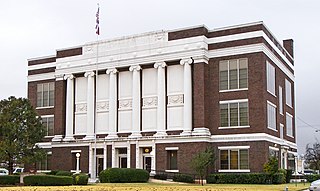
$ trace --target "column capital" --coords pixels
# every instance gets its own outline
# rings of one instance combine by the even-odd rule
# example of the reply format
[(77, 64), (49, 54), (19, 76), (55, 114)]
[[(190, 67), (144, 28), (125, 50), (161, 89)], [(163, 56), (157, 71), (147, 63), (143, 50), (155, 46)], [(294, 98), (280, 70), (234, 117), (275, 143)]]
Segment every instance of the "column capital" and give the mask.
[(66, 74), (65, 76), (64, 74), (64, 79), (67, 80), (67, 79), (72, 80), (75, 78), (73, 74)]
[(129, 71), (138, 71), (142, 69), (140, 66), (141, 65), (132, 65), (131, 67), (130, 65)]
[(154, 64), (154, 68), (161, 68), (159, 67), (163, 68), (167, 66), (165, 62), (157, 62)]
[(191, 58), (185, 58), (180, 60), (180, 65), (182, 65), (189, 64), (189, 65), (193, 63), (193, 59)]
[(87, 71), (89, 72), (85, 72), (84, 77), (92, 77), (96, 74), (92, 71)]
[(111, 74), (115, 74), (119, 71), (115, 68), (110, 68), (106, 70), (106, 74), (109, 74), (107, 75)]

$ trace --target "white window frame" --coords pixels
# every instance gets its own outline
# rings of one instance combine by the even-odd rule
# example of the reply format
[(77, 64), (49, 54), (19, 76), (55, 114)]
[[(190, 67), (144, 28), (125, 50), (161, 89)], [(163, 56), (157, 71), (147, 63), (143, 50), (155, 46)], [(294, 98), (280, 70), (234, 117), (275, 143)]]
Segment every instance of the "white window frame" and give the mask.
[[(219, 92), (224, 92), (235, 91), (248, 90), (248, 75), (249, 77), (248, 72), (249, 65), (248, 63), (248, 59), (246, 58), (241, 58), (237, 59), (223, 60), (219, 62)], [(228, 79), (228, 89), (224, 90), (221, 90), (220, 87), (220, 62), (222, 62), (223, 61), (227, 61), (228, 63), (228, 71), (227, 69), (228, 75), (227, 74)], [(238, 88), (232, 89), (230, 89), (230, 61), (233, 60), (237, 60), (237, 75), (238, 81), (237, 79)], [(247, 87), (245, 88), (239, 88), (240, 84), (240, 71), (239, 73), (240, 67), (240, 60), (246, 60), (247, 62)]]
[(46, 129), (47, 133), (45, 137), (53, 137), (54, 135), (54, 125), (55, 127), (54, 122), (54, 115), (45, 115), (41, 116), (42, 121), (44, 119), (53, 118), (53, 135), (48, 135), (49, 129), (49, 125), (48, 127), (49, 123), (47, 121), (47, 124)]
[(292, 108), (292, 84), (289, 80), (285, 79), (285, 84), (286, 100), (286, 105), (287, 105)]
[[(55, 82), (48, 82), (46, 83), (41, 83), (37, 84), (36, 93), (36, 109), (50, 108), (54, 108), (55, 98)], [(44, 92), (43, 88), (44, 84), (47, 84), (48, 86), (48, 101), (47, 99), (48, 105), (45, 106), (43, 103), (44, 97)], [(54, 104), (50, 105), (50, 84), (54, 85), (53, 86), (53, 92), (54, 90), (53, 99), (53, 103)], [(38, 86), (40, 85), (42, 90), (41, 91), (41, 102), (42, 102), (39, 107), (38, 102)]]
[[(237, 100), (233, 100), (221, 101), (219, 103), (219, 108), (221, 104), (228, 104), (228, 122), (229, 126), (225, 127), (219, 126), (218, 129), (232, 129), (237, 128), (235, 129), (242, 128), (248, 128), (250, 127), (249, 123), (250, 125), (249, 118), (249, 104), (248, 99), (241, 99)], [(230, 126), (230, 109), (229, 104), (231, 104), (232, 103), (237, 103), (238, 105), (238, 123), (239, 125), (237, 126)], [(244, 103), (247, 102), (248, 108), (247, 106), (248, 110), (248, 125), (244, 126), (240, 126), (240, 110), (239, 104), (242, 103)], [(220, 112), (220, 107), (219, 110)], [(220, 119), (221, 121), (221, 118)]]
[[(230, 151), (232, 150), (236, 150), (238, 151), (238, 155), (240, 154), (240, 150), (248, 150), (248, 167), (250, 168), (250, 157), (249, 159), (250, 154), (249, 152), (250, 146), (221, 146), (223, 147), (218, 147), (219, 153), (219, 159), (221, 163), (220, 152), (220, 151), (225, 150), (229, 151), (228, 152), (228, 164), (229, 168), (230, 168)], [(223, 169), (219, 169), (221, 168), (221, 164), (220, 164), (218, 172), (250, 172), (250, 169)], [(238, 157), (238, 168), (240, 168), (240, 157)]]
[(282, 86), (279, 86), (278, 91), (279, 106), (279, 112), (282, 116), (283, 114), (283, 90)]
[[(286, 132), (287, 136), (294, 138), (292, 137), (294, 137), (293, 134), (293, 116), (291, 114), (287, 113), (286, 114)], [(290, 120), (290, 124), (289, 122)], [(290, 133), (291, 131), (291, 135)]]
[[(273, 130), (273, 131), (277, 131), (277, 124), (276, 115), (277, 117), (276, 113), (276, 110), (277, 106), (271, 102), (269, 101), (267, 101), (267, 128)], [(270, 110), (271, 108), (274, 113), (271, 113), (271, 110)], [(271, 114), (273, 115), (271, 117), (270, 113)]]
[(276, 97), (275, 88), (276, 90), (275, 76), (276, 78), (275, 72), (275, 68), (270, 62), (266, 61), (266, 65), (267, 87), (267, 91), (271, 94)]

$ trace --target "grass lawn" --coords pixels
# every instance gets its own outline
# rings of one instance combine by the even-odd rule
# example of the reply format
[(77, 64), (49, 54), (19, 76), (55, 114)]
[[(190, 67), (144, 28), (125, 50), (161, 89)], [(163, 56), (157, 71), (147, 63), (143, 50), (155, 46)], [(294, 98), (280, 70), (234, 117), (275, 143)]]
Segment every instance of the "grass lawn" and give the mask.
[(264, 191), (283, 191), (287, 185), (289, 191), (293, 191), (304, 190), (309, 187), (309, 183), (304, 184), (302, 183), (296, 185), (294, 184), (270, 185), (254, 185), (232, 184), (209, 184), (204, 186), (192, 184), (170, 184), (148, 183), (140, 183), (132, 184), (126, 183), (120, 184), (113, 184), (102, 183), (98, 184), (85, 186), (66, 186), (44, 187), (31, 187), (26, 186), (16, 187), (0, 187), (0, 191), (4, 190), (13, 191), (119, 191), (180, 191), (230, 191), (228, 190), (237, 191), (255, 191), (259, 190)]

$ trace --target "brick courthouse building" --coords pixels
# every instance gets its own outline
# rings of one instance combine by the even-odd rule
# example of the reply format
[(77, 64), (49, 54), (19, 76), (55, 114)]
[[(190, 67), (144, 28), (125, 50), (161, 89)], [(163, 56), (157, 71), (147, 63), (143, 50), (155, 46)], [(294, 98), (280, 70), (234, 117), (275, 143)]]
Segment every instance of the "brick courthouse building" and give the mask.
[(282, 168), (295, 168), (295, 155), (297, 151), (295, 121), (293, 40), (285, 40), (281, 44), (262, 22), (253, 23), (211, 30), (201, 26), (169, 31), (158, 31), (85, 44), (81, 46), (57, 50), (55, 55), (28, 60), (28, 97), (36, 109), (48, 131), (47, 136), (39, 145), (47, 150), (47, 158), (37, 164), (38, 170), (76, 170), (77, 160), (82, 172), (91, 174), (97, 171), (110, 167), (131, 168), (144, 168), (150, 171), (159, 171), (191, 173), (190, 161), (194, 155), (208, 147), (213, 147), (217, 156), (215, 172), (259, 172), (263, 170), (263, 165), (271, 154), (277, 156)]

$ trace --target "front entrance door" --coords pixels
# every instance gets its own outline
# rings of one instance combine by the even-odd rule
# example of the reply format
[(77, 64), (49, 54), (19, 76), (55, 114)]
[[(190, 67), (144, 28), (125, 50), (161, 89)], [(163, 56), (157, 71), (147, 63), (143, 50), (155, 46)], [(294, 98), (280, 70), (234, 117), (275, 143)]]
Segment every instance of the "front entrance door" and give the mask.
[(144, 167), (142, 167), (150, 173), (151, 171), (151, 164), (152, 158), (148, 156), (144, 156), (143, 159), (144, 159), (143, 163)]
[(127, 157), (119, 157), (120, 164), (120, 168), (127, 168)]
[(103, 169), (103, 157), (97, 157), (97, 172), (98, 176)]

